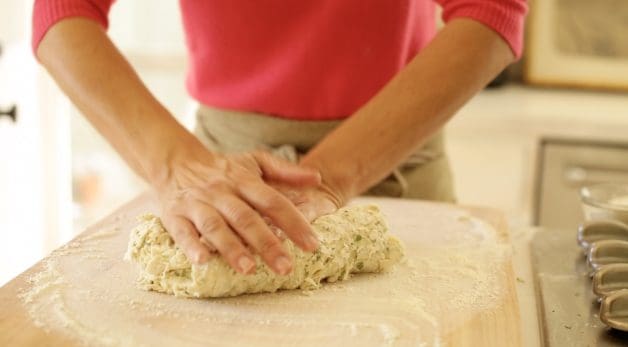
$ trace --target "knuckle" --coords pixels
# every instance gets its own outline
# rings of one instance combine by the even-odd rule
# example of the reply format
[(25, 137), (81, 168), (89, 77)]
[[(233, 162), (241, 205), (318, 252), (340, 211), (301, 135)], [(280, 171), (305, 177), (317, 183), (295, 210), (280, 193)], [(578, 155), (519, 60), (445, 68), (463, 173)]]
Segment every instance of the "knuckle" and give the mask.
[(281, 241), (283, 241), (287, 239), (287, 237), (284, 231), (281, 229), (273, 225), (271, 225), (269, 226), (274, 235)]
[(263, 254), (271, 254), (276, 252), (279, 253), (281, 247), (278, 241), (275, 237), (269, 236), (268, 237), (264, 237), (260, 242), (258, 251)]
[(252, 212), (240, 212), (236, 214), (236, 219), (238, 226), (246, 231), (250, 230), (258, 226), (257, 220), (257, 216)]
[(265, 197), (261, 202), (261, 206), (264, 210), (268, 210), (275, 211), (281, 209), (285, 209), (285, 206), (284, 201), (280, 195), (276, 194), (270, 194), (265, 196)]
[(221, 230), (223, 225), (223, 221), (218, 217), (213, 216), (215, 217), (207, 217), (203, 219), (202, 220), (199, 226), (201, 232), (205, 234), (214, 234), (220, 230)]
[(232, 181), (236, 183), (236, 185), (242, 189), (249, 189), (255, 186), (261, 179), (261, 173), (255, 168), (250, 168), (252, 169), (235, 170), (229, 174)]
[(231, 185), (228, 179), (224, 177), (214, 177), (207, 180), (202, 188), (204, 192), (209, 191), (225, 191), (223, 190), (228, 189), (232, 186)]
[(258, 215), (252, 210), (248, 208), (237, 206), (232, 205), (228, 209), (228, 214), (230, 218), (235, 224), (241, 228), (247, 228), (255, 226), (257, 222)]

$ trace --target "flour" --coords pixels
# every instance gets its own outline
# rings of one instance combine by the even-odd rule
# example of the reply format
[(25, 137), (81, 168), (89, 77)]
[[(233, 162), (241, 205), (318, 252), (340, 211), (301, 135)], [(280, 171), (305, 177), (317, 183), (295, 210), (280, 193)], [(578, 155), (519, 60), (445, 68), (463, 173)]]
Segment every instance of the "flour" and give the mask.
[[(345, 282), (328, 284), (304, 295), (303, 291), (288, 291), (211, 300), (185, 299), (136, 289), (134, 283), (138, 273), (130, 264), (119, 261), (125, 252), (130, 228), (135, 223), (131, 217), (122, 218), (115, 224), (121, 228), (108, 227), (99, 232), (79, 238), (51, 255), (40, 271), (30, 278), (31, 284), (20, 296), (30, 315), (42, 328), (62, 332), (86, 346), (206, 346), (218, 341), (224, 345), (271, 346), (340, 346), (440, 346), (442, 338), (484, 310), (490, 310), (503, 298), (504, 290), (500, 283), (510, 256), (508, 247), (504, 246), (491, 226), (461, 210), (441, 205), (422, 205), (418, 213), (407, 213), (405, 205), (388, 201), (381, 207), (390, 224), (391, 232), (405, 242), (407, 259), (389, 272), (381, 274), (360, 274)], [(129, 211), (130, 217), (142, 211)]]
[(114, 236), (120, 232), (119, 228), (114, 228), (110, 230), (103, 230), (84, 237), (81, 239), (84, 241), (88, 241), (100, 239), (109, 237)]

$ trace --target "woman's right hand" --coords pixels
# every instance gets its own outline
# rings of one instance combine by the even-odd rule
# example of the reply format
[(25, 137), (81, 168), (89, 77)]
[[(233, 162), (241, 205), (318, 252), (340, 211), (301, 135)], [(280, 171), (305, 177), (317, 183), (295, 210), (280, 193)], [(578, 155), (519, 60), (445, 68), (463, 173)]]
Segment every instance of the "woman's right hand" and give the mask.
[(162, 209), (162, 222), (176, 243), (193, 263), (205, 263), (210, 257), (210, 247), (215, 248), (236, 271), (246, 274), (254, 272), (256, 263), (251, 250), (258, 254), (278, 274), (285, 275), (292, 270), (292, 261), (277, 236), (263, 219), (267, 218), (298, 246), (308, 252), (317, 249), (318, 243), (308, 222), (289, 199), (270, 186), (266, 182), (277, 182), (297, 187), (317, 186), (320, 182), (320, 175), (316, 172), (279, 159), (266, 152), (259, 152), (230, 155), (215, 154), (203, 149), (181, 158), (173, 158), (162, 180), (153, 184), (158, 194)]

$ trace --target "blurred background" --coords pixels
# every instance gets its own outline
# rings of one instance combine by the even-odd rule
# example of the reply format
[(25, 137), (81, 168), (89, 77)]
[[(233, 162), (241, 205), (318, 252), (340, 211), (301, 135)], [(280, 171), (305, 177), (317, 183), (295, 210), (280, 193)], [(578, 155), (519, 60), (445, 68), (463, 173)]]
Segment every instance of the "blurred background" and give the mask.
[[(505, 211), (512, 227), (539, 225), (554, 227), (573, 227), (582, 219), (577, 192), (581, 185), (610, 180), (628, 183), (628, 39), (628, 2), (621, 0), (538, 0), (530, 2), (524, 59), (507, 70), (459, 112), (447, 127), (448, 149), (455, 172), (455, 181), (459, 202), (463, 204), (492, 206)], [(144, 190), (146, 186), (126, 166), (112, 149), (69, 102), (34, 59), (30, 45), (30, 24), (32, 1), (0, 0), (0, 229), (0, 285), (4, 283), (80, 232)], [(194, 105), (184, 89), (186, 58), (178, 2), (165, 1), (147, 11), (149, 0), (120, 0), (112, 8), (109, 33), (131, 62), (151, 90), (184, 125), (192, 127)]]

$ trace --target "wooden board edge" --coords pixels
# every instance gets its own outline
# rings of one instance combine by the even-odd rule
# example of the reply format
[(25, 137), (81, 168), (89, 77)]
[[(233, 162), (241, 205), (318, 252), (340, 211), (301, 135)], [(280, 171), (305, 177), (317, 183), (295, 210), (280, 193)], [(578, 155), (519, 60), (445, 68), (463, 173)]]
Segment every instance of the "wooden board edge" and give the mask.
[[(508, 258), (503, 262), (501, 271), (504, 275), (503, 280), (503, 292), (502, 299), (493, 309), (481, 312), (464, 325), (464, 331), (461, 327), (444, 338), (445, 345), (454, 346), (509, 346), (518, 347), (523, 346), (523, 336), (519, 304), (516, 287), (516, 281), (511, 252)], [(510, 234), (507, 220), (503, 212), (496, 208), (464, 205), (454, 205), (468, 211), (471, 215), (488, 223), (495, 228), (500, 244), (510, 245)], [(491, 327), (486, 324), (491, 321), (490, 325), (506, 327), (506, 329), (488, 331)], [(504, 325), (502, 321), (496, 325), (496, 319), (510, 319), (509, 324)]]
[(502, 211), (495, 208), (474, 206), (460, 205), (456, 205), (470, 212), (472, 216), (481, 219), (489, 224), (494, 228), (497, 233), (498, 241), (504, 244), (510, 244), (510, 234), (507, 220)]
[(502, 270), (505, 275), (503, 284), (504, 288), (502, 299), (491, 309), (480, 312), (461, 326), (443, 338), (444, 345), (449, 346), (467, 346), (471, 347), (480, 346), (497, 347), (506, 346), (519, 347), (523, 346), (523, 336), (520, 312), (515, 283), (515, 277), (512, 265), (512, 261), (505, 261)]

